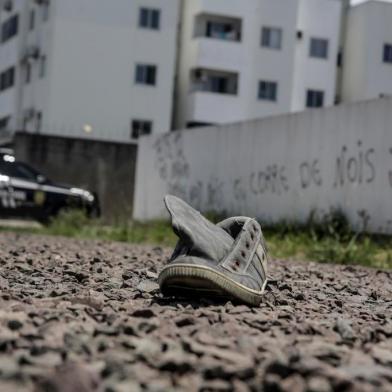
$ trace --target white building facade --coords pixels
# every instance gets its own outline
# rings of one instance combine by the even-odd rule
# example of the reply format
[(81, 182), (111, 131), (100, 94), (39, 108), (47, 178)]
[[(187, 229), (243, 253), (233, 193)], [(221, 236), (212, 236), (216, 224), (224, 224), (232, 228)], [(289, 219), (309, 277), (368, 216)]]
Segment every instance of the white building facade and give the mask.
[(108, 140), (131, 141), (144, 134), (167, 132), (171, 129), (239, 121), (333, 105), (338, 102), (363, 100), (392, 94), (392, 5), (381, 1), (370, 1), (345, 11), (348, 0), (119, 0), (113, 2), (106, 0), (0, 0), (0, 139), (5, 132), (19, 130)]
[(334, 104), (336, 92), (336, 64), (339, 48), (342, 3), (338, 0), (248, 0), (244, 1), (230, 0), (192, 0), (183, 2), (179, 58), (177, 93), (178, 102), (176, 121), (176, 128), (236, 121), (303, 110), (308, 107), (330, 106)]
[(124, 141), (132, 140), (145, 133), (167, 132), (171, 127), (176, 55), (179, 4), (179, 0), (162, 1), (156, 0), (116, 0), (115, 5), (105, 0), (3, 0), (0, 17), (2, 32), (0, 48), (0, 129), (23, 130), (36, 132)]
[(392, 4), (384, 1), (369, 1), (350, 8), (347, 19), (345, 46), (343, 61), (342, 100), (348, 102), (366, 100), (386, 96), (392, 96)]

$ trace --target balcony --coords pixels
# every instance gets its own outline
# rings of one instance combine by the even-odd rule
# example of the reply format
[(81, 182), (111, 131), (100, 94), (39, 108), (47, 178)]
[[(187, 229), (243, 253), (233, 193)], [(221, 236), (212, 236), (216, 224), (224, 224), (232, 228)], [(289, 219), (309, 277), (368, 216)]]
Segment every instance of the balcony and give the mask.
[(28, 46), (24, 51), (21, 57), (20, 62), (23, 64), (25, 64), (31, 61), (35, 61), (39, 59), (40, 55), (40, 48), (36, 46)]
[(191, 71), (191, 87), (187, 102), (187, 123), (206, 123), (211, 124), (235, 121), (241, 118), (241, 107), (238, 97), (238, 74), (231, 72), (201, 68), (197, 68)]
[(241, 42), (242, 21), (238, 18), (232, 18), (218, 15), (204, 14), (198, 14), (195, 19), (195, 26), (194, 37), (202, 37), (214, 39), (237, 42)]
[(238, 74), (233, 72), (222, 71), (202, 68), (197, 68), (191, 71), (191, 91), (201, 91), (219, 94), (237, 95), (238, 91)]
[(235, 122), (243, 118), (243, 114), (241, 105), (237, 96), (229, 95), (222, 95), (204, 91), (195, 91), (188, 94), (186, 114), (186, 123), (189, 124), (195, 123), (202, 124), (219, 124), (231, 122)]

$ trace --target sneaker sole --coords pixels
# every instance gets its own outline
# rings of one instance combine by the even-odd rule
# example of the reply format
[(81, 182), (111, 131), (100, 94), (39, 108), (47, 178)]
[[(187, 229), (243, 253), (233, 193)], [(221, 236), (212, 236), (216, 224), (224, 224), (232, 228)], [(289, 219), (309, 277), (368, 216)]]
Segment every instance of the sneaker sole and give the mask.
[(231, 297), (235, 299), (239, 299), (244, 302), (251, 305), (259, 305), (261, 301), (264, 290), (267, 283), (266, 279), (260, 292), (249, 288), (228, 278), (222, 273), (208, 267), (183, 264), (177, 264), (165, 267), (161, 272), (158, 278), (161, 291), (165, 294), (178, 294), (178, 291), (193, 296), (203, 294), (207, 296), (222, 297)]

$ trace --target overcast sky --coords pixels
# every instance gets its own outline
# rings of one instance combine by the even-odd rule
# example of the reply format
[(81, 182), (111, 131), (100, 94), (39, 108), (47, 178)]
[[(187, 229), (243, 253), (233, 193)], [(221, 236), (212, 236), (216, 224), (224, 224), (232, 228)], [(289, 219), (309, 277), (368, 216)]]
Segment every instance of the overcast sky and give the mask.
[[(354, 4), (358, 4), (363, 2), (367, 0), (351, 0), (351, 3)], [(392, 2), (392, 0), (385, 0), (383, 1)]]

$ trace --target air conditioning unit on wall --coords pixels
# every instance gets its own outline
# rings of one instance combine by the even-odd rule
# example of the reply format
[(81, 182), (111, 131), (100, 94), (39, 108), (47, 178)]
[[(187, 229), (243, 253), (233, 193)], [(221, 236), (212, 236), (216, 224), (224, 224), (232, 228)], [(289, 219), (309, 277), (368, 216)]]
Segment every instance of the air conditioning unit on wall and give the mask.
[(27, 47), (21, 59), (21, 63), (25, 63), (31, 60), (37, 60), (40, 56), (40, 51), (39, 47), (35, 46), (31, 46)]
[(35, 60), (39, 58), (40, 54), (40, 50), (39, 47), (35, 46), (31, 46), (27, 48), (26, 55), (30, 58), (35, 59)]
[(11, 12), (13, 8), (13, 1), (11, 0), (6, 0), (3, 5), (3, 10), (7, 12)]
[(23, 115), (25, 121), (29, 121), (33, 119), (35, 116), (35, 114), (36, 112), (34, 108), (27, 108), (29, 109), (25, 109), (24, 113), (24, 117)]

